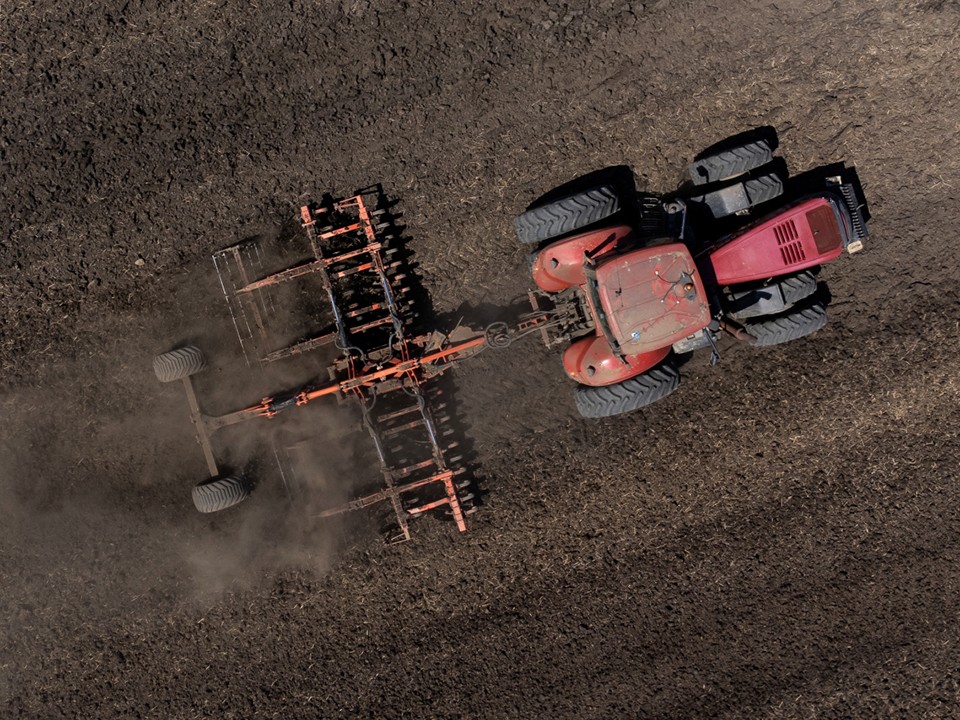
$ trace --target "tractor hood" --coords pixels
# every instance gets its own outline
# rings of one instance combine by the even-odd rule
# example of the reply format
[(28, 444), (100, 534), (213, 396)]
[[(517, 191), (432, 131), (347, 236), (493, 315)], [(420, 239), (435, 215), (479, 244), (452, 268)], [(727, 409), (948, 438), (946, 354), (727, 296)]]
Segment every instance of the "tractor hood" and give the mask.
[[(787, 209), (752, 227), (711, 253), (710, 257), (717, 282), (721, 285), (733, 285), (793, 273), (825, 263), (838, 257), (847, 244), (845, 224), (852, 224), (851, 213), (860, 211), (854, 205), (854, 211), (843, 207), (840, 199), (833, 201), (826, 195), (812, 198)], [(852, 239), (859, 240), (865, 235), (862, 219), (858, 217), (861, 234), (852, 235)]]
[(626, 355), (667, 347), (707, 326), (711, 320), (709, 306), (700, 276), (689, 250), (681, 242), (645, 248), (611, 258), (598, 266), (595, 271), (595, 291), (602, 310), (597, 319), (602, 331), (607, 332)]

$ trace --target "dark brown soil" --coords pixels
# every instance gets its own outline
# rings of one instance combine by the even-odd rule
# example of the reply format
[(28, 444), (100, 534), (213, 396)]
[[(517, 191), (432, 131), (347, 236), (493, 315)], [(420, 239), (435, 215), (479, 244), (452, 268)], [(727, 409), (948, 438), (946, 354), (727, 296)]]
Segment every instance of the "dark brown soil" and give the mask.
[[(343, 0), (320, 3), (23, 2), (0, 8), (0, 158), (5, 175), (0, 191), (0, 367), (2, 371), (0, 715), (11, 718), (572, 717), (747, 718), (956, 717), (960, 706), (960, 493), (958, 428), (960, 269), (958, 226), (960, 11), (952, 2), (827, 1), (511, 3)], [(760, 352), (728, 341), (718, 368), (700, 357), (685, 366), (682, 389), (664, 403), (615, 421), (581, 422), (556, 356), (530, 341), (501, 354), (486, 353), (457, 373), (458, 404), (476, 447), (490, 496), (464, 537), (439, 520), (421, 520), (411, 544), (384, 548), (365, 531), (343, 548), (341, 527), (307, 527), (266, 487), (239, 508), (211, 518), (193, 512), (188, 488), (205, 473), (178, 389), (154, 381), (150, 357), (181, 342), (197, 341), (215, 356), (209, 384), (226, 379), (234, 350), (209, 262), (210, 251), (257, 233), (287, 235), (302, 196), (346, 192), (377, 182), (400, 199), (421, 275), (439, 313), (466, 303), (503, 305), (528, 286), (525, 254), (512, 237), (511, 220), (533, 197), (584, 172), (619, 163), (634, 167), (641, 189), (670, 190), (698, 148), (760, 124), (779, 127), (783, 154), (795, 170), (841, 159), (858, 166), (874, 215), (867, 252), (826, 269), (834, 298), (829, 326), (810, 339)], [(232, 377), (233, 402), (259, 399), (241, 375)], [(336, 480), (350, 469), (333, 463), (324, 470)]]

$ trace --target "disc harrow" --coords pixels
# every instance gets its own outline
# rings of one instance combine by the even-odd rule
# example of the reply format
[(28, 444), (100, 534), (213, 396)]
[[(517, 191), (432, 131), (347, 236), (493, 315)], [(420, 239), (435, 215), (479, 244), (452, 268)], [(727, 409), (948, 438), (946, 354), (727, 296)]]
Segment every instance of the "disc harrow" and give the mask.
[[(216, 252), (212, 257), (240, 344), (249, 365), (263, 365), (333, 347), (335, 356), (328, 366), (326, 382), (315, 382), (225, 415), (215, 416), (202, 413), (190, 376), (184, 378), (194, 424), (213, 479), (221, 475), (210, 438), (220, 429), (245, 421), (269, 419), (328, 396), (356, 404), (363, 427), (371, 438), (382, 479), (344, 502), (320, 508), (315, 516), (326, 517), (381, 504), (389, 508), (387, 539), (392, 542), (410, 540), (410, 521), (431, 512), (451, 518), (460, 532), (467, 530), (466, 517), (476, 509), (473, 485), (444, 403), (435, 414), (425, 384), (465, 358), (480, 352), (501, 334), (459, 326), (451, 332), (414, 333), (411, 275), (398, 243), (398, 234), (380, 191), (368, 191), (334, 202), (302, 205), (299, 216), (310, 251), (306, 259), (265, 275), (265, 254), (256, 242), (246, 241)], [(313, 282), (306, 296), (324, 300), (312, 309), (324, 325), (321, 331), (276, 347), (273, 319), (279, 305), (273, 293), (283, 286)], [(274, 448), (284, 486), (292, 495), (300, 485), (295, 455), (304, 448), (295, 446)]]

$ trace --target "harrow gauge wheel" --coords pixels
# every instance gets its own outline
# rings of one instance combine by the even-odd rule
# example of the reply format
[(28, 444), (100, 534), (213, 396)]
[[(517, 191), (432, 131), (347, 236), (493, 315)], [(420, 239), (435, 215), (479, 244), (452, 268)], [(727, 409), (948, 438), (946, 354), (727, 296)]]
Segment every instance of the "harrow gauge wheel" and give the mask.
[(153, 361), (153, 369), (158, 379), (162, 382), (170, 382), (178, 380), (194, 375), (206, 366), (205, 358), (200, 350), (193, 346), (188, 346), (176, 349), (155, 357)]
[(236, 476), (230, 476), (222, 478), (213, 478), (197, 485), (193, 488), (192, 495), (196, 509), (202, 513), (213, 513), (237, 505), (249, 496), (252, 489), (250, 485), (244, 478)]

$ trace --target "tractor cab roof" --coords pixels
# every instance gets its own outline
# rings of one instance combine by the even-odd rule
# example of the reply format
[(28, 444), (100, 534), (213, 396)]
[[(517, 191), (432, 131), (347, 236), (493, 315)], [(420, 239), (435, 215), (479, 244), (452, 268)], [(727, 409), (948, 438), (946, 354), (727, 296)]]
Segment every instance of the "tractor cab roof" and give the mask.
[(667, 346), (696, 332), (710, 323), (710, 312), (708, 300), (694, 261), (687, 247), (681, 243), (647, 247), (610, 257), (598, 265), (595, 272), (595, 299), (599, 299), (603, 318), (612, 337), (624, 354), (638, 353)]

